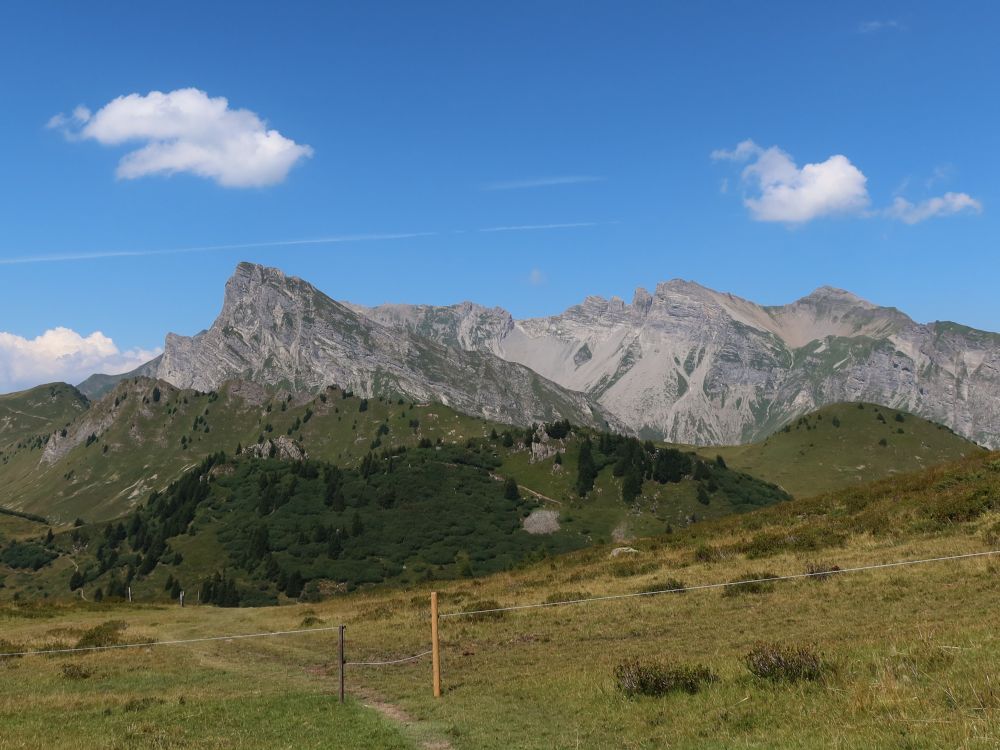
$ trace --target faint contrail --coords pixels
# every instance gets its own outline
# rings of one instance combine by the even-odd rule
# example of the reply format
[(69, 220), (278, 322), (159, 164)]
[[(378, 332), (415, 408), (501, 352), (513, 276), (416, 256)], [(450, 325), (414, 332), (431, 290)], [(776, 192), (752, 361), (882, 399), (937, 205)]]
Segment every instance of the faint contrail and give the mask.
[(419, 233), (373, 234), (348, 235), (308, 239), (284, 240), (262, 242), (214, 245), (154, 250), (113, 251), (98, 251), (86, 253), (61, 254), (12, 258), (0, 258), (0, 265), (9, 265), (84, 260), (123, 257), (137, 257), (243, 249), (305, 245), (311, 245), (390, 240), (434, 236), (438, 232), (421, 232)]
[[(446, 233), (435, 231), (423, 232), (356, 234), (307, 239), (297, 239), (247, 243), (225, 244), (150, 250), (97, 251), (86, 253), (69, 253), (9, 258), (0, 258), (0, 265), (14, 265), (61, 262), (114, 258), (140, 257), (259, 248), (333, 244), (358, 242), (386, 241), (438, 236)], [(527, 231), (537, 230), (577, 228), (599, 226), (594, 222), (488, 227), (471, 231), (480, 232)]]
[(534, 225), (497, 226), (479, 229), (478, 232), (495, 232), (518, 231), (544, 230), (555, 229), (579, 228), (601, 226), (618, 222), (578, 222), (576, 223), (561, 223)]

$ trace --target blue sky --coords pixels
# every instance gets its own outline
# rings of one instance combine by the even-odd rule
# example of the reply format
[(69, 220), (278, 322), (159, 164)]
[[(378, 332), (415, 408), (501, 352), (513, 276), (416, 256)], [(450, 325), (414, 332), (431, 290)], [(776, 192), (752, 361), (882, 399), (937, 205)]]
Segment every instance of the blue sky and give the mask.
[[(133, 3), (32, 3), (0, 7), (0, 94), (5, 105), (0, 130), (0, 391), (100, 366), (123, 366), (160, 346), (167, 330), (190, 334), (208, 326), (218, 311), (224, 282), (240, 259), (270, 264), (310, 280), (332, 296), (362, 303), (475, 301), (504, 306), (520, 317), (555, 313), (591, 294), (630, 296), (634, 288), (679, 276), (767, 304), (785, 303), (827, 283), (904, 310), (920, 321), (948, 319), (999, 331), (996, 176), (1000, 170), (1000, 53), (993, 37), (1000, 15), (994, 3), (564, 2), (439, 2), (171, 4), (150, 10)], [(335, 238), (365, 239), (143, 255), (113, 254)], [(182, 115), (168, 126), (156, 120), (166, 109)], [(103, 256), (45, 262), (41, 258)]]

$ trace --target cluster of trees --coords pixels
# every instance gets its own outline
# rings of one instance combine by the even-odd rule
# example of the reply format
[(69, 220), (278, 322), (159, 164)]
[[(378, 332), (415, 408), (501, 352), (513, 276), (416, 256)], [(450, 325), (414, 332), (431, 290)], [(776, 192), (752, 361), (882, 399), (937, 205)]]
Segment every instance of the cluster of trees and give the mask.
[(241, 602), (241, 595), (235, 580), (224, 572), (217, 572), (212, 576), (204, 580), (199, 591), (199, 602), (207, 604), (211, 604), (222, 607), (239, 607)]
[(0, 552), (0, 562), (12, 568), (38, 570), (53, 560), (58, 555), (45, 547), (34, 542), (15, 542), (11, 543)]
[(697, 500), (706, 505), (710, 503), (712, 494), (720, 488), (718, 477), (720, 473), (730, 473), (720, 455), (713, 464), (693, 454), (666, 447), (657, 447), (650, 441), (643, 442), (635, 438), (608, 433), (600, 433), (595, 440), (585, 436), (580, 442), (577, 466), (576, 492), (582, 497), (590, 493), (600, 472), (610, 465), (613, 476), (622, 478), (621, 495), (624, 502), (632, 502), (641, 495), (643, 482), (654, 481), (660, 484), (677, 483), (689, 478), (697, 482)]

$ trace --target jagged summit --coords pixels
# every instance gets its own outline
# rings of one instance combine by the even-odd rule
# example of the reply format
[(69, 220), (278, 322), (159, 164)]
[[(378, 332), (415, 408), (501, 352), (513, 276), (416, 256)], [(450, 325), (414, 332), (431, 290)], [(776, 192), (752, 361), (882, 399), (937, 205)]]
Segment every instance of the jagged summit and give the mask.
[[(981, 444), (1000, 445), (1000, 337), (947, 324), (919, 325), (895, 308), (878, 306), (847, 291), (826, 285), (786, 305), (764, 306), (681, 278), (658, 283), (653, 293), (638, 287), (630, 304), (593, 295), (555, 316), (518, 320), (497, 311), (486, 325), (454, 307), (406, 306), (406, 326), (429, 333), (461, 330), (462, 336), (447, 335), (448, 340), (522, 364), (565, 387), (591, 395), (636, 432), (680, 442), (725, 444), (755, 439), (811, 409), (841, 401), (870, 401), (902, 408), (947, 425)], [(366, 312), (391, 326), (393, 317), (385, 307)]]
[(866, 401), (900, 408), (944, 424), (983, 445), (1000, 446), (1000, 336), (948, 323), (918, 324), (895, 308), (877, 306), (845, 290), (824, 286), (789, 304), (769, 307), (680, 278), (658, 283), (653, 293), (639, 287), (630, 302), (592, 295), (558, 315), (516, 321), (508, 311), (467, 302), (447, 306), (388, 304), (370, 308), (333, 300), (303, 280), (263, 266), (241, 262), (227, 284), (222, 312), (210, 329), (193, 337), (168, 335), (163, 356), (143, 371), (179, 386), (209, 390), (232, 378), (307, 390), (338, 384), (362, 394), (400, 394), (414, 399), (444, 402), (469, 413), (520, 424), (561, 416), (585, 425), (608, 421), (618, 429), (679, 442), (724, 445), (757, 439), (803, 413), (833, 402)]
[[(318, 390), (334, 383), (364, 396), (381, 395), (445, 403), (464, 412), (511, 423), (527, 424), (565, 417), (594, 426), (607, 425), (604, 410), (584, 394), (568, 391), (527, 368), (476, 348), (477, 338), (455, 334), (463, 328), (447, 329), (429, 325), (415, 331), (407, 326), (410, 317), (390, 310), (380, 320), (359, 308), (332, 300), (306, 281), (260, 265), (241, 262), (227, 283), (221, 314), (205, 333), (192, 337), (169, 334), (155, 376), (178, 387), (209, 391), (230, 380), (241, 379), (303, 391)], [(496, 321), (498, 336), (509, 322), (482, 307), (460, 305), (442, 314), (442, 319), (469, 319), (472, 330)]]

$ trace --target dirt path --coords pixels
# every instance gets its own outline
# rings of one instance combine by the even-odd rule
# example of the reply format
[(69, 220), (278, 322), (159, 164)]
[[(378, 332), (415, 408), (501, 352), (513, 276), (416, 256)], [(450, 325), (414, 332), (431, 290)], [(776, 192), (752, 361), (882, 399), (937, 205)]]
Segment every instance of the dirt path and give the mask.
[[(421, 750), (454, 750), (450, 741), (434, 733), (424, 724), (414, 718), (398, 705), (389, 702), (373, 690), (360, 685), (353, 685), (348, 692), (364, 707), (375, 711), (390, 722), (402, 728), (405, 735), (416, 743)], [(317, 664), (304, 670), (311, 676), (324, 679), (336, 676), (330, 664)]]
[(48, 421), (47, 418), (40, 416), (24, 412), (10, 407), (6, 407), (6, 411), (13, 413), (23, 416), (36, 419), (43, 421)]
[(545, 501), (561, 505), (561, 501), (555, 499), (544, 495), (536, 491), (522, 485), (519, 485), (519, 489), (530, 494), (536, 498)]
[[(425, 736), (428, 730), (399, 706), (386, 701), (372, 691), (361, 688), (354, 691), (365, 707), (373, 709), (392, 722), (401, 725), (410, 733), (417, 733)], [(418, 745), (423, 750), (453, 750), (452, 744), (446, 738), (434, 737), (417, 739)]]

